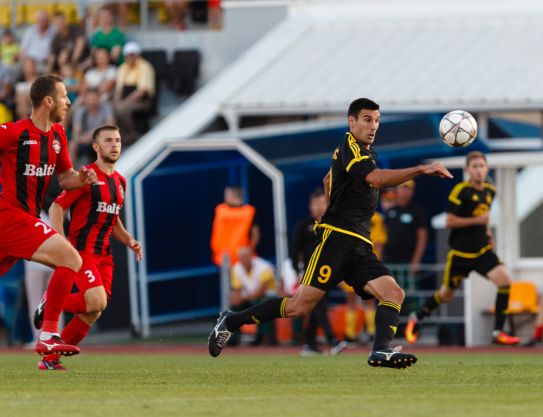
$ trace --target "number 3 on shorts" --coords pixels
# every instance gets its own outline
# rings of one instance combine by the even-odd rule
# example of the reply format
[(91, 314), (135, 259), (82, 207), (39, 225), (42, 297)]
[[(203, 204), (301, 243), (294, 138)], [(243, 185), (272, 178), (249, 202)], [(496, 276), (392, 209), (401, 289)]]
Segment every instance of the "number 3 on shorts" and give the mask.
[(332, 271), (331, 267), (327, 265), (323, 265), (320, 269), (319, 271), (319, 275), (318, 280), (320, 283), (324, 284), (329, 281)]
[(94, 282), (96, 278), (95, 277), (91, 270), (85, 270), (84, 273), (87, 277), (89, 282), (90, 283)]

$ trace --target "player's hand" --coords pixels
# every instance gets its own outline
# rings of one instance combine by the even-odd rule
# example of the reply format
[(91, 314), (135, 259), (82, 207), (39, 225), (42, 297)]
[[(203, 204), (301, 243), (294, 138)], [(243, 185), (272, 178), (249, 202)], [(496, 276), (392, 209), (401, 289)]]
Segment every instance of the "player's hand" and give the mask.
[(137, 261), (141, 261), (143, 259), (142, 248), (142, 243), (133, 239), (131, 240), (130, 240), (127, 246), (135, 253)]
[(438, 162), (434, 162), (434, 163), (422, 166), (423, 170), (423, 172), (422, 173), (426, 175), (435, 176), (442, 178), (452, 179), (453, 175), (444, 167), (442, 163)]
[(489, 223), (490, 219), (490, 212), (487, 212), (479, 216), (476, 216), (477, 221), (478, 219), (478, 224), (486, 226)]
[(81, 167), (79, 170), (79, 176), (83, 184), (95, 184), (99, 182), (98, 179), (96, 172), (92, 168), (90, 169), (84, 168), (86, 167)]

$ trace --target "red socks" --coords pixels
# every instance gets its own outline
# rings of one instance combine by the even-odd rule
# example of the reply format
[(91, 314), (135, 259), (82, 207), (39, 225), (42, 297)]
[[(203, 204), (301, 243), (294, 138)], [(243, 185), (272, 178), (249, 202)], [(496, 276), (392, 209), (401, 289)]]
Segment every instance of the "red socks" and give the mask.
[(71, 291), (74, 280), (76, 276), (76, 272), (66, 267), (57, 267), (49, 283), (47, 291), (47, 301), (44, 312), (44, 318), (42, 330), (43, 332), (58, 333), (58, 321), (66, 301)]
[(65, 343), (73, 345), (77, 345), (85, 338), (89, 331), (91, 327), (83, 321), (80, 317), (76, 315), (72, 319), (66, 326), (63, 330), (61, 336), (62, 339)]
[(73, 314), (83, 314), (87, 313), (87, 308), (85, 299), (83, 295), (79, 292), (75, 293), (71, 293), (68, 297), (65, 303), (64, 307), (64, 311)]

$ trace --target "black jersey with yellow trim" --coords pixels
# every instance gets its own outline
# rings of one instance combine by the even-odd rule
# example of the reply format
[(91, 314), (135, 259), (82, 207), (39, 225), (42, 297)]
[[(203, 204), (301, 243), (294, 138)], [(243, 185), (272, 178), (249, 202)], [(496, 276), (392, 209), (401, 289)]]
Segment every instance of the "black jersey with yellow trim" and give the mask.
[(350, 132), (347, 132), (344, 141), (333, 153), (330, 171), (330, 203), (325, 214), (317, 227), (328, 229), (347, 234), (360, 239), (371, 245), (370, 232), (371, 218), (378, 204), (379, 192), (365, 181), (366, 176), (376, 168), (376, 155), (373, 149), (361, 146)]
[[(496, 194), (496, 190), (494, 186), (488, 183), (484, 183), (484, 187), (480, 190), (475, 189), (470, 182), (459, 182), (453, 189), (449, 195), (448, 200), (447, 212), (465, 218), (479, 216), (489, 212), (491, 205), (494, 200)], [(472, 226), (452, 229), (449, 238), (450, 248), (467, 253), (477, 253), (483, 248), (489, 245), (489, 238), (487, 234), (487, 226), (483, 225)]]

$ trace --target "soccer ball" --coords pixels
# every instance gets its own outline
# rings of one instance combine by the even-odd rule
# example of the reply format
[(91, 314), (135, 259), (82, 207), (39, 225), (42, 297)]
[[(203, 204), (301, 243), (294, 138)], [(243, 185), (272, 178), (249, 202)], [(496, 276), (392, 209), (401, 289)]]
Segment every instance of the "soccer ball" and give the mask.
[(445, 144), (452, 147), (465, 147), (471, 144), (475, 139), (477, 135), (477, 124), (475, 118), (468, 112), (461, 110), (455, 110), (446, 114), (441, 120), (439, 126), (439, 132)]

